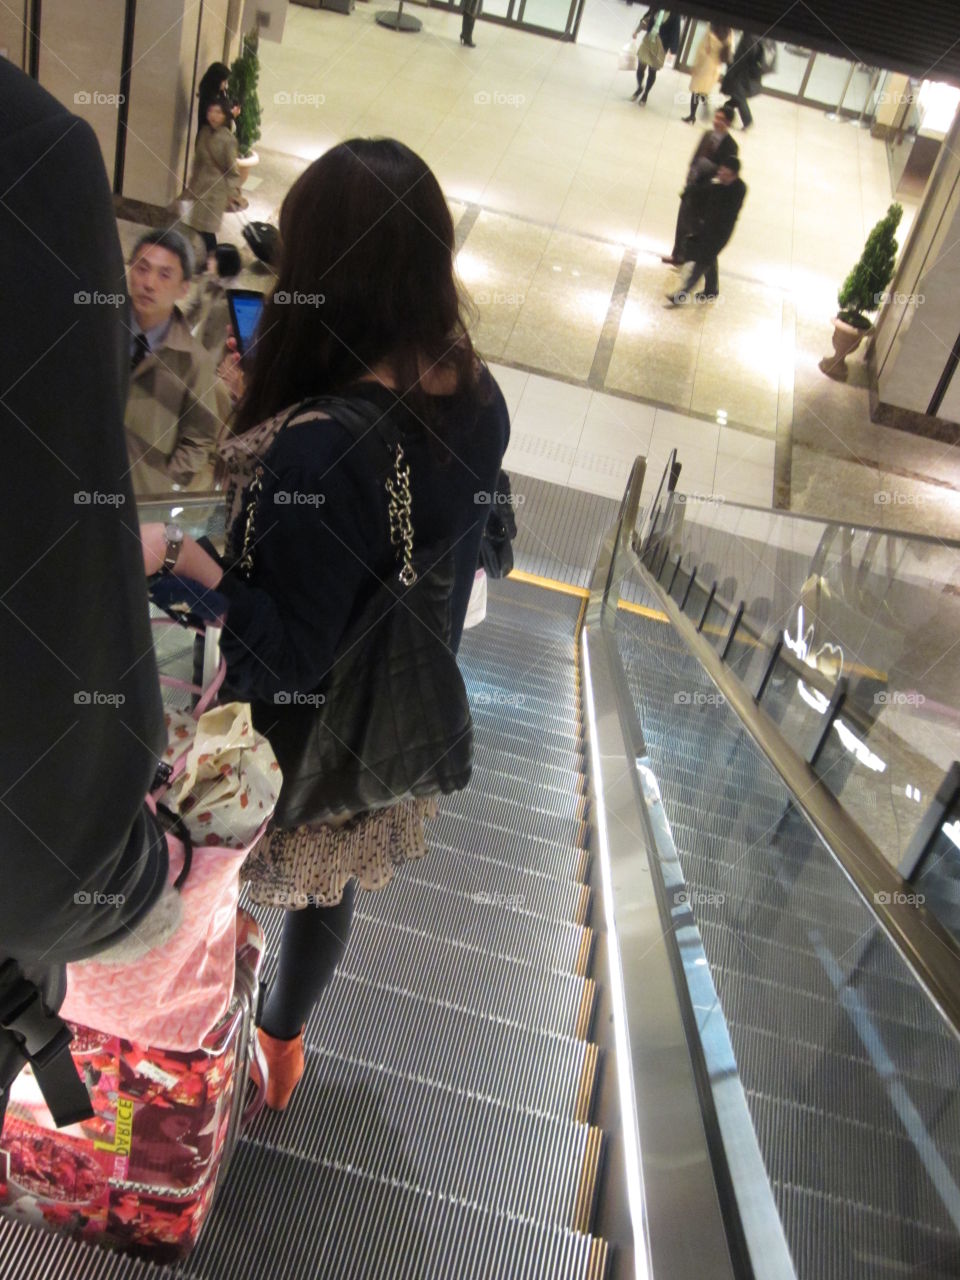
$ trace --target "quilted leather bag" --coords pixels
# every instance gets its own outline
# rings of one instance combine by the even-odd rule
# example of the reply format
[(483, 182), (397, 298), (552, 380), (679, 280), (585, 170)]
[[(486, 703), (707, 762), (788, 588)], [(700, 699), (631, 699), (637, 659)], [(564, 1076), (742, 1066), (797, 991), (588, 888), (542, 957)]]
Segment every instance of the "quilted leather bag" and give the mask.
[[(282, 829), (323, 822), (344, 814), (361, 814), (389, 806), (405, 798), (453, 792), (465, 788), (471, 776), (473, 748), (472, 723), (465, 686), (450, 645), (454, 560), (449, 542), (417, 547), (411, 521), (411, 475), (397, 431), (379, 408), (362, 400), (325, 397), (306, 402), (289, 415), (277, 436), (296, 418), (301, 424), (312, 416), (332, 418), (351, 434), (379, 478), (388, 508), (391, 541), (398, 564), (361, 603), (349, 622), (331, 669), (320, 687), (283, 705), (253, 703), (254, 725), (268, 735), (284, 779), (273, 823)], [(265, 458), (251, 482), (240, 567), (247, 577), (252, 573), (258, 506), (269, 461)]]

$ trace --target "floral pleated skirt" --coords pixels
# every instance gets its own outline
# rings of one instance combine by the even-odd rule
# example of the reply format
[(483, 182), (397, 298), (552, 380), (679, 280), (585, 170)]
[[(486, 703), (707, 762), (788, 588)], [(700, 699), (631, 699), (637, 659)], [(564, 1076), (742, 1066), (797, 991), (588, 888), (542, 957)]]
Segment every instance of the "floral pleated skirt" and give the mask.
[(356, 879), (359, 888), (372, 891), (382, 889), (392, 880), (395, 870), (404, 863), (422, 857), (427, 852), (425, 823), (437, 813), (437, 802), (434, 797), (406, 799), (389, 808), (352, 818), (340, 825), (306, 825), (290, 830), (269, 830), (244, 863), (242, 876), (254, 904), (299, 909), (309, 906), (332, 906), (339, 902), (349, 880)]

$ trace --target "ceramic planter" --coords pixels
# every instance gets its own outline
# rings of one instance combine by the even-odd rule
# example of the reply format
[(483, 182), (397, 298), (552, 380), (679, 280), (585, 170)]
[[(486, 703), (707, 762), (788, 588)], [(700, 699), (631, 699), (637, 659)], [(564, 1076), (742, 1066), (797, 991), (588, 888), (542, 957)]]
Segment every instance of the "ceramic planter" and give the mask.
[(861, 329), (842, 320), (838, 317), (834, 317), (832, 322), (834, 327), (833, 336), (833, 353), (823, 357), (819, 363), (820, 370), (825, 374), (838, 380), (846, 380), (848, 373), (846, 358), (859, 347), (862, 340), (872, 332), (872, 326), (866, 329)]

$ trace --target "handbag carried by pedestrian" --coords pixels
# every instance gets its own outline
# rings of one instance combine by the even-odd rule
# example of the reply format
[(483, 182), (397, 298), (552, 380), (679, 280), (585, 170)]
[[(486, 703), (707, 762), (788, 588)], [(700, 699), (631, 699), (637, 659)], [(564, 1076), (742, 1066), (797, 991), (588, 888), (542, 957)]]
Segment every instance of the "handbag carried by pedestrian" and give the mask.
[(286, 830), (378, 811), (413, 798), (426, 798), (463, 789), (470, 780), (473, 754), (472, 722), (465, 686), (450, 645), (455, 566), (450, 543), (420, 544), (412, 523), (412, 476), (399, 433), (386, 414), (362, 398), (319, 397), (297, 406), (286, 418), (249, 485), (239, 569), (248, 579), (253, 573), (257, 537), (264, 524), (271, 451), (288, 425), (330, 417), (349, 433), (376, 472), (386, 508), (395, 566), (362, 601), (346, 628), (330, 670), (318, 689), (287, 692), (270, 705), (254, 703), (254, 723), (268, 731), (284, 779), (273, 825)]

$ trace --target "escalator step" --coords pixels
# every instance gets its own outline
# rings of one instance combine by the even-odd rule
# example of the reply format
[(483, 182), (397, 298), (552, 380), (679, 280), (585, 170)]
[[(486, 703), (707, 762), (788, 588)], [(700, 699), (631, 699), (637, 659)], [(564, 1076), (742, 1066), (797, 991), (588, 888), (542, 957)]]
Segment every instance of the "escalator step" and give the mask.
[[(492, 952), (484, 937), (482, 949), (357, 914), (351, 929), (348, 946), (338, 972), (382, 989), (384, 1002), (391, 1000), (391, 992), (398, 991), (476, 1015), (578, 1039), (588, 1038), (596, 996), (594, 980), (572, 970), (551, 969)], [(264, 967), (265, 982), (272, 979), (276, 964), (271, 958)], [(266, 934), (272, 952), (279, 927), (275, 926)]]
[(521, 778), (513, 778), (502, 772), (496, 773), (488, 769), (475, 767), (469, 790), (482, 795), (502, 798), (517, 804), (532, 807), (541, 812), (564, 817), (583, 818), (586, 812), (588, 803), (586, 780), (581, 776), (573, 775), (567, 788), (549, 787)]
[(578, 750), (581, 746), (581, 732), (575, 717), (567, 717), (550, 719), (540, 716), (526, 716), (509, 707), (471, 703), (471, 712), (474, 723), (481, 731), (504, 737), (511, 741), (523, 743), (531, 748), (531, 754), (536, 754), (539, 743), (563, 750)]
[(587, 834), (586, 823), (581, 819), (540, 812), (529, 806), (501, 798), (468, 790), (446, 797), (444, 801), (444, 814), (457, 814), (472, 821), (478, 836), (482, 836), (482, 829), (488, 825), (512, 831), (521, 836), (532, 836), (561, 845), (584, 844)]
[(456, 1200), (495, 1212), (589, 1232), (591, 1224), (587, 1196), (595, 1187), (600, 1130), (573, 1121), (502, 1108), (491, 1101), (401, 1077), (363, 1064), (320, 1059), (311, 1053), (307, 1078), (284, 1116), (267, 1114), (249, 1131), (248, 1139), (327, 1166), (340, 1166), (432, 1196)]
[(590, 856), (583, 841), (564, 845), (535, 836), (519, 834), (514, 830), (486, 823), (481, 830), (470, 816), (442, 809), (431, 825), (431, 835), (435, 840), (460, 848), (470, 847), (477, 850), (480, 856), (516, 867), (562, 879), (584, 881), (590, 864)]
[(406, 993), (388, 993), (349, 974), (338, 972), (308, 1020), (305, 1043), (324, 1053), (376, 1066), (385, 1065), (405, 1076), (422, 1079), (444, 1087), (468, 1091), (512, 1107), (583, 1121), (589, 1118), (597, 1069), (597, 1047), (589, 1042), (517, 1026), (446, 1007), (434, 1001)]
[(470, 947), (482, 952), (519, 960), (529, 967), (583, 974), (582, 955), (585, 944), (589, 944), (591, 930), (573, 923), (545, 921), (525, 912), (520, 908), (471, 899), (438, 887), (412, 881), (406, 877), (397, 877), (387, 890), (377, 895), (362, 895), (357, 907), (358, 915), (421, 933), (425, 937)]
[[(233, 1175), (186, 1274), (207, 1280), (262, 1280), (262, 1276), (319, 1277), (329, 1280), (490, 1280), (501, 1276), (527, 1280), (603, 1280), (606, 1264), (606, 1246), (594, 1238), (559, 1227), (497, 1213), (436, 1195), (421, 1197), (408, 1186), (375, 1179), (353, 1169), (314, 1164), (274, 1148), (242, 1142), (236, 1154)], [(257, 1221), (257, 1232), (239, 1241), (234, 1226), (240, 1221)], [(297, 1227), (292, 1230), (287, 1206), (298, 1205)]]
[(13, 1280), (175, 1280), (182, 1272), (171, 1267), (161, 1266), (71, 1240), (25, 1222), (15, 1221), (0, 1215), (0, 1274)]
[(431, 855), (404, 869), (404, 878), (414, 882), (435, 885), (490, 905), (519, 909), (547, 920), (587, 924), (590, 918), (591, 894), (588, 886), (565, 879), (560, 881), (519, 868), (492, 861), (470, 851), (454, 849), (430, 838)]
[(550, 787), (566, 788), (570, 784), (583, 790), (585, 758), (582, 742), (571, 750), (550, 750), (533, 759), (502, 739), (498, 734), (480, 728), (475, 734), (474, 763), (476, 770), (505, 771), (511, 776)]

